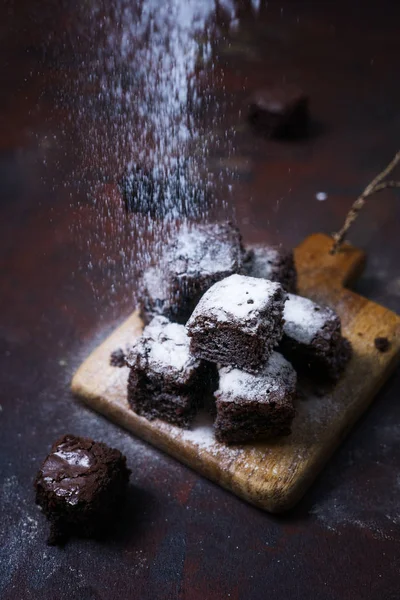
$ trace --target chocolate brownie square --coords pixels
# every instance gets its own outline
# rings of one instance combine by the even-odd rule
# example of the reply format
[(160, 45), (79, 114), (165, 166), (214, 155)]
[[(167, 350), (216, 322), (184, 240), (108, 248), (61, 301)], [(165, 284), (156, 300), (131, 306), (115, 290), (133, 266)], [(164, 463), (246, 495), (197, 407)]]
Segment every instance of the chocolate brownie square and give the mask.
[(351, 356), (351, 346), (348, 340), (342, 337), (340, 319), (336, 313), (328, 307), (321, 306), (309, 299), (290, 294), (284, 308), (284, 332), (279, 351), (293, 364), (296, 369), (305, 373), (316, 379), (337, 380), (343, 371)]
[(140, 338), (134, 345), (126, 360), (130, 370), (128, 382), (128, 400), (131, 407), (136, 413), (151, 420), (157, 418), (185, 427), (189, 426), (206, 395), (214, 392), (216, 379), (215, 367), (191, 355), (189, 348), (189, 340), (184, 325), (169, 322), (165, 317), (157, 316), (145, 328)]
[(266, 363), (273, 349), (281, 339), (283, 323), (283, 311), (286, 294), (279, 283), (235, 274), (214, 284), (202, 297), (187, 324), (188, 335), (191, 339), (190, 348), (194, 356), (222, 365), (233, 366), (255, 373), (261, 370)]
[(282, 85), (278, 86), (274, 86), (256, 91), (250, 100), (249, 107), (249, 120), (257, 131), (268, 137), (281, 138), (292, 138), (303, 137), (307, 132), (309, 117), (308, 97), (296, 86), (288, 84)]
[(141, 286), (142, 312), (143, 319), (147, 324), (155, 314), (166, 316), (169, 320), (185, 324), (201, 296), (211, 285), (233, 273), (241, 272), (244, 253), (238, 229), (229, 223), (201, 225), (197, 224), (185, 225), (178, 231), (175, 238), (166, 247), (158, 264), (151, 267), (145, 272)]
[(122, 348), (118, 348), (112, 352), (110, 356), (110, 366), (121, 368), (126, 366), (125, 358), (126, 360), (126, 354)]
[(244, 272), (248, 275), (254, 277), (267, 279), (281, 283), (285, 290), (292, 293), (296, 293), (297, 287), (297, 273), (295, 265), (293, 251), (276, 246), (259, 244), (261, 245), (252, 245), (247, 247), (247, 252), (244, 261)]
[(43, 512), (51, 523), (51, 531), (49, 543), (58, 543), (63, 541), (67, 535), (90, 536), (103, 532), (113, 516), (126, 490), (130, 472), (126, 465), (126, 458), (117, 450), (87, 438), (70, 435), (64, 435), (52, 445), (50, 453), (44, 461), (35, 479), (36, 503), (41, 506)]
[(222, 367), (219, 372), (220, 377), (219, 388), (215, 393), (217, 413), (215, 424), (215, 436), (220, 442), (237, 443), (248, 441), (260, 437), (270, 437), (288, 435), (291, 431), (291, 424), (295, 414), (293, 403), (296, 393), (296, 373), (292, 366), (278, 352), (273, 352), (267, 364), (260, 373), (253, 375), (232, 367)]

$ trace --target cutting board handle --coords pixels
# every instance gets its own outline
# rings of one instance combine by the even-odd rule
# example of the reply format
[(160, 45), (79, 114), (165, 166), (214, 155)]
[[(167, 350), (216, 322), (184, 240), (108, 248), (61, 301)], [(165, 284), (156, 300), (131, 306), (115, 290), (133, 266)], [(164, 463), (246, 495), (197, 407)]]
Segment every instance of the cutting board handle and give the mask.
[(319, 233), (307, 237), (295, 250), (295, 257), (296, 263), (301, 264), (298, 283), (299, 293), (305, 295), (317, 289), (337, 289), (351, 284), (361, 275), (365, 267), (366, 257), (365, 252), (345, 243), (335, 255), (329, 254), (334, 240), (329, 236)]

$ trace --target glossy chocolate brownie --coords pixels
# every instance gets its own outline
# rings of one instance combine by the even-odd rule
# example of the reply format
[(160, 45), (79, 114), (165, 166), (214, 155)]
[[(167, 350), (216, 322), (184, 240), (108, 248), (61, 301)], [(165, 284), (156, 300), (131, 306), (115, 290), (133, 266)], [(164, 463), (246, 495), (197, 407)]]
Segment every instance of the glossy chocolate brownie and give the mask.
[(297, 370), (305, 373), (316, 379), (322, 380), (324, 379), (337, 380), (343, 371), (351, 356), (351, 346), (348, 340), (342, 337), (340, 317), (331, 309), (317, 304), (309, 299), (289, 294), (284, 311), (284, 333), (279, 350), (293, 365)]
[(229, 223), (184, 225), (166, 246), (162, 256), (157, 264), (150, 267), (144, 274), (141, 286), (141, 312), (145, 323), (149, 323), (153, 316), (162, 315), (175, 322), (186, 323), (203, 293), (213, 284), (233, 273), (241, 272), (243, 261), (243, 250), (240, 233), (236, 227)]
[(232, 275), (213, 285), (202, 297), (187, 324), (188, 335), (191, 339), (190, 348), (194, 356), (226, 366), (235, 366), (249, 372), (259, 372), (266, 363), (273, 349), (281, 340), (283, 323), (283, 311), (286, 294), (279, 283), (241, 275)]
[(131, 407), (136, 413), (149, 419), (158, 418), (185, 427), (189, 426), (207, 395), (212, 393), (216, 386), (216, 370), (214, 366), (194, 357), (189, 351), (189, 339), (184, 326), (176, 323), (172, 323), (165, 318), (157, 316), (145, 328), (140, 338), (134, 345), (127, 358), (127, 363), (130, 368), (128, 384), (128, 399)]
[(261, 245), (256, 245), (248, 246), (244, 261), (244, 271), (247, 275), (258, 278), (262, 278), (281, 283), (285, 290), (292, 293), (296, 293), (297, 289), (297, 273), (294, 260), (293, 251), (276, 246), (259, 244)]
[(296, 86), (288, 84), (282, 85), (278, 86), (273, 86), (256, 91), (251, 98), (249, 102), (249, 120), (258, 132), (268, 137), (281, 138), (293, 138), (302, 137), (307, 134), (309, 115), (308, 97)]
[(103, 532), (112, 519), (126, 490), (130, 472), (126, 465), (126, 458), (117, 450), (87, 438), (78, 437), (73, 435), (65, 435), (54, 443), (49, 454), (42, 464), (35, 481), (36, 501), (52, 525), (49, 543), (61, 543), (68, 535), (91, 536)]
[(261, 437), (265, 438), (286, 435), (290, 434), (292, 421), (295, 415), (295, 409), (293, 403), (296, 393), (296, 373), (292, 366), (278, 352), (273, 352), (267, 364), (261, 372), (255, 375), (247, 373), (232, 367), (222, 367), (219, 372), (220, 377), (218, 390), (215, 394), (216, 398), (217, 417), (215, 423), (215, 435), (217, 440), (228, 443), (238, 443), (252, 440)]

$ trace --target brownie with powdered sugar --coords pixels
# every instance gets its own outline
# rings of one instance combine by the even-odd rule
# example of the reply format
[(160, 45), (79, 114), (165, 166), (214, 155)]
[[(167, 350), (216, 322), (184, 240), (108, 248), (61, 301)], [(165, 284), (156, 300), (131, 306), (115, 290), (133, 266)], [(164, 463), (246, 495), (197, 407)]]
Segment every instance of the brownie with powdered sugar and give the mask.
[(152, 266), (144, 273), (141, 284), (141, 313), (146, 324), (156, 315), (162, 315), (175, 322), (185, 324), (203, 293), (216, 282), (234, 273), (242, 272), (244, 251), (239, 230), (230, 223), (221, 224), (194, 224), (182, 226), (173, 239), (168, 243), (158, 263)]
[(297, 377), (295, 371), (288, 361), (277, 352), (273, 352), (267, 364), (259, 374), (250, 374), (233, 367), (224, 367), (219, 369), (219, 388), (215, 393), (217, 414), (215, 422), (215, 435), (217, 440), (228, 443), (240, 443), (263, 437), (263, 438), (281, 436), (290, 434), (292, 421), (295, 415), (295, 410), (293, 402), (295, 398)]
[(248, 246), (244, 261), (244, 271), (247, 275), (258, 278), (262, 278), (281, 283), (285, 290), (292, 293), (296, 293), (297, 289), (297, 273), (294, 258), (293, 251), (277, 246), (261, 244)]
[(189, 340), (184, 325), (169, 322), (165, 317), (157, 316), (145, 328), (141, 336), (133, 346), (126, 359), (126, 363), (130, 368), (128, 383), (128, 400), (131, 407), (136, 413), (149, 419), (158, 418), (185, 427), (189, 426), (205, 397), (215, 389), (216, 373), (215, 367), (192, 355), (189, 348)]
[(234, 274), (213, 285), (201, 298), (187, 324), (187, 329), (190, 339), (190, 349), (194, 356), (225, 366), (235, 366), (246, 371), (256, 373), (264, 367), (273, 349), (281, 339), (283, 324), (283, 312), (286, 295), (280, 283)]
[(350, 342), (342, 336), (340, 318), (331, 308), (319, 305), (309, 299), (291, 294), (289, 294), (284, 310), (284, 321), (283, 336), (279, 350), (294, 366), (298, 370), (307, 374), (316, 379), (328, 379), (334, 381), (338, 379), (349, 361), (352, 352)]

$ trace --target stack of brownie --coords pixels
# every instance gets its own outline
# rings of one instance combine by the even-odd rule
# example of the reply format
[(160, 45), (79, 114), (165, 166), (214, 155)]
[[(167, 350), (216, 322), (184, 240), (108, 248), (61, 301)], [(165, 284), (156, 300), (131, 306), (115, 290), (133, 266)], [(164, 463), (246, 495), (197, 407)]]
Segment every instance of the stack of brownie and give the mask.
[(339, 317), (330, 309), (318, 306), (310, 300), (286, 292), (296, 291), (296, 271), (292, 253), (270, 246), (257, 246), (244, 250), (238, 230), (230, 224), (221, 225), (200, 225), (182, 228), (174, 241), (168, 244), (159, 265), (155, 265), (144, 275), (142, 289), (142, 314), (147, 327), (126, 358), (126, 363), (130, 368), (128, 396), (132, 410), (149, 419), (159, 418), (184, 427), (190, 426), (199, 408), (214, 397), (215, 435), (219, 441), (230, 443), (244, 442), (261, 436), (268, 437), (289, 434), (295, 413), (294, 403), (297, 377), (295, 370), (336, 381), (350, 358), (350, 344), (342, 337)]
[(283, 313), (286, 294), (278, 282), (235, 274), (215, 284), (204, 294), (188, 322), (187, 329), (191, 342), (190, 347), (193, 355), (219, 365), (219, 386), (215, 393), (216, 401), (215, 435), (220, 442), (243, 442), (257, 437), (283, 435), (288, 433), (295, 413), (293, 402), (296, 391), (296, 373), (284, 357), (274, 351), (283, 334)]

